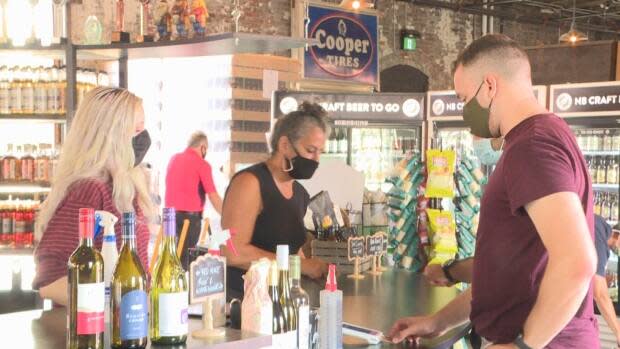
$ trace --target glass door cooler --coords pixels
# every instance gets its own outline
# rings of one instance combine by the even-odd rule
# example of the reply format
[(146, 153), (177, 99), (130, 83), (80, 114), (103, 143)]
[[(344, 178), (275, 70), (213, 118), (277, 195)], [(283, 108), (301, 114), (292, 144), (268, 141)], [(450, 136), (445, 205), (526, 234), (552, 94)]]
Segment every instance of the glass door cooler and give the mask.
[[(594, 213), (601, 216), (616, 230), (620, 229), (618, 223), (620, 215), (619, 207), (620, 179), (619, 167), (620, 163), (620, 82), (602, 82), (598, 83), (555, 85), (550, 86), (551, 111), (562, 117), (567, 121), (574, 133), (577, 141), (588, 164), (594, 192)], [(617, 313), (620, 309), (618, 298), (618, 255), (612, 252), (607, 269), (607, 277), (609, 290)]]
[(304, 101), (318, 103), (327, 111), (332, 124), (332, 130), (325, 147), (325, 151), (321, 158), (322, 163), (337, 161), (345, 163), (364, 174), (366, 191), (363, 208), (364, 225), (364, 233), (370, 234), (375, 231), (384, 230), (387, 225), (387, 216), (374, 214), (371, 212), (384, 212), (386, 197), (381, 194), (388, 191), (392, 185), (385, 181), (396, 164), (411, 152), (421, 152), (423, 139), (424, 94), (375, 93), (371, 94), (275, 91), (272, 108), (273, 117), (277, 118), (296, 109)]

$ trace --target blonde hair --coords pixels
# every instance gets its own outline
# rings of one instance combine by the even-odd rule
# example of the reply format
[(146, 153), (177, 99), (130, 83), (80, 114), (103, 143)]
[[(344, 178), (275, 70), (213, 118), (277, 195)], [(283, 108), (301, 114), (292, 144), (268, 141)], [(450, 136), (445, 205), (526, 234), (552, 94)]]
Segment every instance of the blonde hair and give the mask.
[(153, 212), (153, 205), (150, 199), (147, 184), (142, 170), (134, 166), (135, 160), (132, 144), (135, 128), (136, 115), (142, 108), (142, 100), (125, 89), (104, 87), (99, 87), (86, 94), (77, 110), (64, 144), (53, 180), (50, 194), (42, 205), (37, 222), (37, 240), (39, 240), (47, 225), (72, 184), (83, 179), (92, 178), (113, 182), (113, 198), (116, 208), (121, 212), (134, 211), (133, 201), (136, 197), (145, 215), (150, 216)]
[(188, 147), (193, 148), (208, 142), (208, 139), (205, 133), (201, 131), (196, 131), (191, 135), (189, 140), (188, 143)]

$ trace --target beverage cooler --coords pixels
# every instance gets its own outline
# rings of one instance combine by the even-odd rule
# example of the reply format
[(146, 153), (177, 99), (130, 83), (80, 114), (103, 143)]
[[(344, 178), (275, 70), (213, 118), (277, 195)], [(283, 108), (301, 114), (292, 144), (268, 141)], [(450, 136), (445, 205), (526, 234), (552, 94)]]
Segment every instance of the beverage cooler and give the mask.
[[(385, 181), (397, 163), (411, 152), (421, 152), (423, 139), (424, 94), (375, 93), (369, 94), (275, 91), (273, 100), (272, 111), (274, 119), (294, 110), (304, 101), (318, 103), (327, 111), (332, 124), (332, 130), (326, 144), (324, 153), (321, 158), (321, 164), (336, 161), (345, 163), (364, 174), (365, 194), (362, 216), (364, 234), (380, 230), (384, 231), (387, 225), (386, 204), (386, 197), (382, 194), (388, 191), (391, 185)], [(373, 212), (384, 212), (377, 215)]]
[[(601, 215), (614, 229), (619, 229), (618, 223), (620, 214), (619, 208), (619, 195), (620, 183), (619, 178), (620, 150), (620, 82), (603, 82), (595, 83), (560, 85), (554, 85), (550, 87), (550, 109), (565, 119), (571, 127), (588, 164), (594, 192), (594, 213)], [(613, 252), (608, 262), (607, 277), (609, 290), (617, 312), (620, 308), (618, 301), (618, 256)]]

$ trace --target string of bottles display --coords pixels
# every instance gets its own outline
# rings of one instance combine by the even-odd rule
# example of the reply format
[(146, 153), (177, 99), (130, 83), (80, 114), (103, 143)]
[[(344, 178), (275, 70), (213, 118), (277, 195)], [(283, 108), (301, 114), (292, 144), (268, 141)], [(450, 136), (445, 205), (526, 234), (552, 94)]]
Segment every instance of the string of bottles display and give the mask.
[(619, 195), (614, 193), (604, 192), (595, 192), (594, 197), (594, 213), (601, 216), (606, 220), (611, 223), (618, 223), (619, 201)]
[(582, 151), (612, 151), (620, 149), (620, 129), (596, 129), (592, 130), (576, 130), (575, 135), (578, 145)]
[(7, 151), (4, 155), (0, 155), (0, 183), (29, 183), (34, 184), (49, 185), (55, 172), (58, 161), (59, 151), (58, 146), (54, 148), (51, 144), (40, 144), (37, 146), (31, 144), (27, 144), (15, 146), (12, 144), (7, 144)]
[[(65, 98), (67, 83), (65, 66), (56, 67), (8, 66), (0, 66), (0, 115), (16, 115), (45, 114), (60, 115), (66, 113)], [(76, 79), (77, 104), (83, 99), (84, 94), (98, 86), (107, 86), (111, 83), (106, 73), (85, 69), (78, 69)]]
[(620, 158), (617, 156), (592, 156), (586, 155), (585, 157), (589, 168), (591, 180), (593, 184), (619, 184), (619, 170)]
[(33, 246), (34, 238), (34, 225), (36, 213), (38, 211), (40, 203), (38, 201), (30, 200), (9, 199), (9, 200), (0, 201), (0, 248), (27, 248)]

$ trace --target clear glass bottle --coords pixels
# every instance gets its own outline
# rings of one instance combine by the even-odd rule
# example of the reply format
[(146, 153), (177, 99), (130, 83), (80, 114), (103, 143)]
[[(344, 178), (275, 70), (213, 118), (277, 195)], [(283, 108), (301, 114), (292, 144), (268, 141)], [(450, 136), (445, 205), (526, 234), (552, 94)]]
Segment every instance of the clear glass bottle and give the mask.
[(21, 68), (22, 77), (21, 92), (22, 103), (21, 108), (23, 114), (34, 114), (34, 94), (33, 73), (32, 68), (28, 66)]
[(10, 84), (10, 88), (11, 114), (22, 114), (22, 98), (21, 94), (22, 92), (21, 83), (22, 83), (21, 79), (22, 75), (18, 67), (12, 67), (9, 72)]
[(58, 92), (59, 94), (57, 104), (58, 102), (59, 108), (59, 113), (61, 114), (65, 114), (66, 112), (66, 108), (65, 104), (66, 100), (65, 98), (67, 85), (66, 76), (66, 68), (67, 67), (63, 66), (59, 69), (59, 81)]
[(278, 269), (276, 261), (272, 261), (269, 272), (268, 281), (269, 292), (272, 302), (272, 334), (281, 334), (286, 333), (286, 324), (284, 312), (281, 305), (280, 300), (279, 302), (280, 297), (278, 289)]
[(595, 192), (594, 197), (594, 201), (593, 210), (594, 214), (601, 216), (601, 201), (602, 200), (600, 192)]
[(278, 245), (276, 253), (279, 276), (278, 277), (278, 290), (280, 298), (279, 299), (284, 315), (287, 333), (288, 332), (297, 330), (297, 320), (295, 310), (292, 301), (290, 293), (289, 264), (289, 245)]
[(34, 88), (35, 94), (35, 106), (34, 110), (35, 114), (44, 114), (48, 112), (47, 103), (47, 75), (45, 69), (42, 67), (38, 67), (36, 70)]
[(607, 165), (606, 160), (604, 157), (600, 157), (597, 169), (597, 179), (596, 183), (599, 184), (605, 184), (606, 182), (606, 175)]
[(618, 182), (618, 175), (619, 165), (615, 156), (609, 156), (608, 159), (607, 171), (606, 182), (608, 184), (617, 184)]
[(0, 69), (0, 114), (11, 114), (11, 93), (9, 77), (9, 71), (7, 66), (2, 66)]
[(47, 85), (47, 109), (49, 114), (60, 114), (59, 95), (59, 72), (58, 68), (54, 66), (48, 70), (48, 75), (49, 77)]
[(301, 286), (301, 260), (299, 255), (293, 255), (289, 257), (291, 285), (291, 298), (298, 321), (296, 339), (297, 337), (297, 349), (308, 349), (310, 340), (310, 303), (309, 296)]

